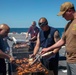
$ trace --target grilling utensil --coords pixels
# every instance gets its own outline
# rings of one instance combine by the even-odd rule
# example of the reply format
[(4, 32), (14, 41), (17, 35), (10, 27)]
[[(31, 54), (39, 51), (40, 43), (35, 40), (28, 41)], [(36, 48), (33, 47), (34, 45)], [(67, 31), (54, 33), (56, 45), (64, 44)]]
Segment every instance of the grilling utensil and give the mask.
[(51, 51), (44, 54), (40, 54), (42, 53), (40, 51), (39, 54), (38, 53), (36, 59), (30, 64), (32, 65), (39, 59), (43, 58), (41, 57), (47, 57), (45, 58), (50, 57), (52, 57), (52, 53), (54, 52)]
[(30, 65), (33, 65), (37, 60), (42, 58), (41, 55), (41, 53), (37, 54), (36, 58), (34, 60)]

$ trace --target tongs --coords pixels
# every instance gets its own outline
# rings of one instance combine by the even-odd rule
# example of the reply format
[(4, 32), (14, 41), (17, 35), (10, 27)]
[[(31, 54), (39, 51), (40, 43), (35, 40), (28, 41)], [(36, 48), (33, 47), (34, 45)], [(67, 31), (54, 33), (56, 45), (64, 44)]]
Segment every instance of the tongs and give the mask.
[(42, 54), (41, 55), (41, 50), (37, 55), (36, 59), (33, 61), (31, 65), (33, 65), (37, 60), (43, 58), (41, 57), (46, 57), (44, 58), (51, 56), (51, 55), (53, 52), (52, 51)]
[(35, 62), (36, 63), (37, 60), (42, 58), (41, 53), (40, 51), (37, 55), (37, 56), (31, 64), (32, 66)]

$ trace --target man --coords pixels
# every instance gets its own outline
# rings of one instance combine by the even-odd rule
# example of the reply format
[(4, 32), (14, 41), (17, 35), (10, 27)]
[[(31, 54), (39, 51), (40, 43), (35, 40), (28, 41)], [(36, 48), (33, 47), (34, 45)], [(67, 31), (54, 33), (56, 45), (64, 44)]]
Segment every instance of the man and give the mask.
[(69, 21), (65, 28), (65, 31), (61, 39), (55, 44), (47, 49), (43, 49), (42, 52), (43, 53), (44, 53), (53, 49), (60, 47), (65, 44), (66, 46), (66, 51), (67, 65), (67, 75), (76, 75), (76, 14), (74, 5), (70, 2), (66, 2), (62, 4), (60, 8), (60, 12), (59, 12), (58, 16), (63, 16), (63, 18), (64, 18), (68, 21)]
[(8, 25), (6, 24), (1, 24), (0, 27), (0, 74), (2, 75), (6, 75), (6, 67), (5, 60), (3, 59), (7, 59), (11, 62), (15, 59), (9, 55), (5, 53), (5, 51), (6, 47), (5, 49), (3, 38), (6, 37), (10, 29)]
[(31, 42), (30, 47), (31, 45), (31, 50), (33, 50), (37, 39), (37, 35), (39, 31), (39, 29), (36, 25), (36, 23), (37, 22), (33, 21), (31, 26), (28, 31), (26, 35), (26, 38), (28, 38), (30, 33), (31, 38), (28, 40)]
[[(36, 55), (40, 47), (44, 49), (44, 48), (48, 48), (49, 47), (59, 40), (60, 38), (58, 30), (54, 28), (49, 26), (48, 23), (47, 19), (43, 17), (40, 18), (38, 23), (41, 29), (38, 35), (37, 40), (36, 46), (35, 46), (33, 54), (31, 55), (32, 57)], [(45, 58), (43, 57), (41, 60), (43, 64), (44, 64), (46, 68), (53, 71), (54, 73), (54, 75), (58, 75), (58, 59), (59, 55), (58, 52), (59, 48), (56, 49), (52, 51), (52, 52), (54, 56), (53, 57)]]

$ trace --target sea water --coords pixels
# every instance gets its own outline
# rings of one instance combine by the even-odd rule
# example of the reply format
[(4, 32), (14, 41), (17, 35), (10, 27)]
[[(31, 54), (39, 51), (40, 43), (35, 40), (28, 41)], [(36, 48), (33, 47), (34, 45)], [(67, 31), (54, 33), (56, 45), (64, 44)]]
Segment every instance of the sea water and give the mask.
[[(11, 28), (10, 31), (11, 33), (15, 33), (16, 31), (16, 33), (27, 32), (28, 30), (28, 28)], [(61, 37), (64, 30), (64, 28), (57, 28), (59, 31)]]

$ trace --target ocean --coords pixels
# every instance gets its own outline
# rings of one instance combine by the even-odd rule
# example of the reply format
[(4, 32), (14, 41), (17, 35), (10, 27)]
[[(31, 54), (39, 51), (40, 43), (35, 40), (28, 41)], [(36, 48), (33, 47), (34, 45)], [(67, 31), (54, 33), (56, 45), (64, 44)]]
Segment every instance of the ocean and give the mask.
[[(10, 31), (10, 33), (16, 33), (27, 32), (28, 30), (28, 28), (11, 28)], [(64, 30), (64, 28), (57, 28), (59, 31), (61, 37)]]

